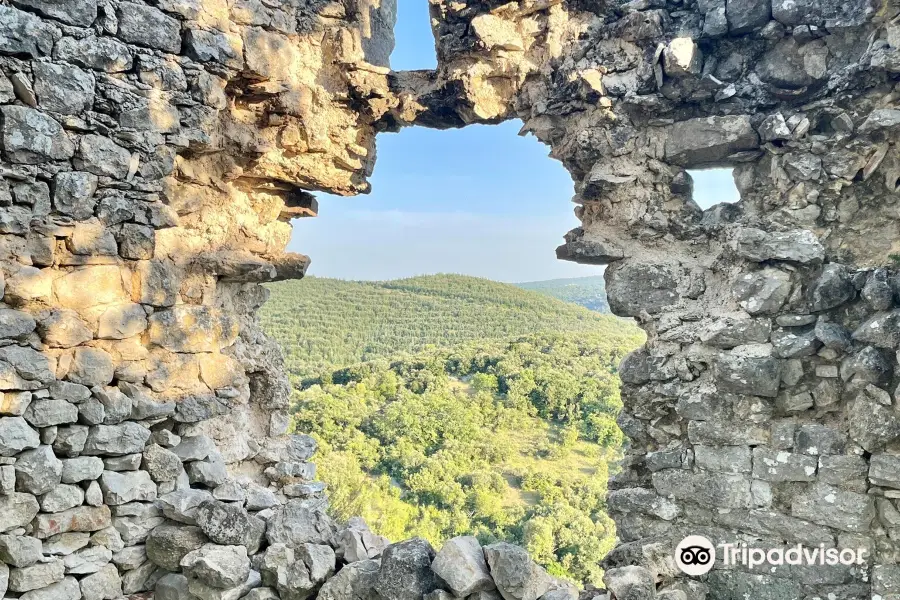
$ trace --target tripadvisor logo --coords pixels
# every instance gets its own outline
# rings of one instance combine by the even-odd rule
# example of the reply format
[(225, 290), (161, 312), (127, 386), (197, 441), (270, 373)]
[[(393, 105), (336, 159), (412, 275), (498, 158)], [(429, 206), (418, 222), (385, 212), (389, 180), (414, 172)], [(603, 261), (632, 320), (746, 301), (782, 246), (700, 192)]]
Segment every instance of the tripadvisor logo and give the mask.
[(829, 566), (846, 565), (863, 565), (866, 560), (867, 548), (826, 548), (824, 543), (816, 547), (807, 547), (801, 544), (788, 547), (762, 548), (752, 547), (745, 543), (724, 543), (715, 545), (707, 537), (691, 535), (685, 538), (676, 546), (673, 557), (678, 568), (687, 575), (696, 576), (708, 573), (716, 563), (717, 548), (721, 550), (722, 566), (744, 565), (751, 570), (762, 565), (772, 566), (795, 565), (822, 565)]
[(688, 575), (697, 576), (705, 574), (711, 570), (715, 563), (716, 552), (715, 547), (708, 539), (702, 536), (690, 535), (683, 539), (676, 547), (674, 557), (676, 564), (681, 571)]

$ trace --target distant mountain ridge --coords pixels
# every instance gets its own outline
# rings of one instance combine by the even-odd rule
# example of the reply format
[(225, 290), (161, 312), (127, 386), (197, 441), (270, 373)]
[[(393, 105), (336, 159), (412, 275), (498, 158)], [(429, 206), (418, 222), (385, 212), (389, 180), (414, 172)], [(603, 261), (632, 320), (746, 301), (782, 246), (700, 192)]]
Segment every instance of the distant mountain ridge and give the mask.
[(524, 289), (534, 291), (571, 303), (578, 304), (596, 312), (609, 313), (610, 311), (606, 296), (605, 281), (602, 275), (575, 278), (566, 278), (529, 282), (517, 283), (516, 286)]
[[(310, 276), (302, 280), (270, 284), (271, 296), (260, 312), (263, 329), (278, 340), (284, 351), (289, 372), (297, 378), (312, 377), (331, 369), (369, 360), (419, 351), (430, 346), (448, 347), (477, 340), (500, 340), (522, 335), (544, 332), (564, 333), (582, 331), (629, 338), (640, 333), (635, 327), (619, 319), (558, 299), (559, 285), (531, 290), (522, 287), (469, 276), (437, 274), (381, 282), (340, 280)], [(594, 284), (571, 294), (585, 302), (592, 302), (597, 288)]]

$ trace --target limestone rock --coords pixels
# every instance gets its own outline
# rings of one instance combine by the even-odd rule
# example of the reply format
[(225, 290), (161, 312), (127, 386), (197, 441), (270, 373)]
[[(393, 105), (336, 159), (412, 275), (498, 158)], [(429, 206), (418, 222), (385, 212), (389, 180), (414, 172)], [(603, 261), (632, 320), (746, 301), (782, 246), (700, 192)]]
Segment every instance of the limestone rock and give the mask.
[(14, 492), (0, 496), (0, 531), (7, 532), (26, 525), (32, 521), (39, 510), (39, 505), (37, 500), (32, 494)]
[(797, 230), (785, 232), (767, 232), (757, 229), (744, 227), (739, 231), (736, 240), (736, 250), (738, 255), (749, 260), (760, 262), (771, 260), (789, 261), (804, 264), (821, 261), (824, 257), (824, 248), (812, 232), (805, 230)]
[(109, 505), (118, 505), (136, 501), (155, 501), (157, 494), (157, 488), (147, 471), (140, 471), (126, 472), (104, 471), (99, 480), (105, 503)]
[(497, 589), (505, 600), (537, 600), (550, 589), (553, 581), (543, 568), (535, 564), (524, 549), (505, 542), (498, 542), (484, 547), (484, 553), (492, 576)]
[(472, 536), (460, 536), (447, 541), (437, 554), (432, 564), (432, 571), (446, 583), (457, 597), (463, 597), (476, 592), (492, 590), (495, 586), (488, 570), (481, 546), (476, 538)]
[(376, 591), (375, 585), (379, 577), (380, 565), (378, 561), (372, 560), (364, 560), (348, 564), (323, 585), (317, 597), (321, 600), (376, 600), (381, 597)]
[(46, 587), (52, 584), (63, 580), (65, 573), (65, 568), (62, 560), (56, 559), (48, 562), (35, 564), (28, 567), (16, 568), (10, 569), (9, 578), (9, 590), (15, 592), (26, 592)]
[(241, 546), (226, 546), (214, 544), (206, 544), (200, 548), (187, 554), (181, 561), (181, 566), (185, 574), (189, 579), (194, 578), (211, 587), (223, 589), (233, 588), (245, 582), (250, 574), (250, 562), (245, 548)]
[[(900, 437), (900, 416), (890, 404), (890, 396), (881, 401), (882, 394), (873, 386), (868, 386), (875, 389), (865, 389), (857, 393), (847, 406), (846, 411), (850, 437), (869, 452), (876, 452)], [(886, 406), (883, 401), (889, 402)]]
[(0, 131), (5, 154), (10, 160), (17, 163), (36, 164), (46, 161), (69, 160), (74, 154), (74, 145), (58, 122), (37, 110), (21, 106), (7, 105), (0, 107), (0, 113), (3, 117)]
[(84, 575), (98, 572), (111, 562), (112, 553), (108, 548), (101, 546), (92, 546), (63, 557), (63, 561), (67, 575)]
[(822, 483), (818, 483), (809, 488), (804, 492), (794, 497), (791, 507), (791, 515), (815, 523), (835, 528), (842, 531), (855, 532), (865, 532), (875, 515), (874, 499), (866, 495), (842, 490)]
[(197, 483), (213, 488), (224, 483), (227, 479), (227, 470), (220, 456), (215, 456), (202, 461), (193, 461), (186, 464), (185, 467), (190, 483)]
[(22, 311), (7, 309), (0, 309), (0, 337), (5, 338), (22, 338), (36, 329), (36, 323), (33, 317), (27, 313)]
[(731, 354), (720, 354), (714, 365), (714, 374), (717, 384), (725, 391), (771, 397), (777, 396), (781, 377), (781, 365), (779, 360), (769, 357), (742, 356)]
[(290, 547), (296, 547), (305, 543), (322, 544), (332, 544), (336, 531), (335, 523), (321, 511), (309, 509), (302, 500), (290, 500), (284, 504), (275, 508), (272, 516), (268, 519), (266, 534), (267, 539), (270, 544), (283, 543)]
[(95, 83), (92, 75), (76, 67), (64, 64), (35, 62), (33, 66), (34, 78), (34, 88), (41, 108), (50, 111), (63, 114), (79, 114), (91, 108), (93, 104)]
[(50, 446), (40, 446), (34, 449), (27, 450), (18, 455), (15, 465), (16, 477), (16, 486), (18, 490), (38, 495), (47, 493), (60, 484), (62, 469), (62, 463), (55, 456)]
[(59, 485), (41, 497), (40, 503), (42, 511), (49, 513), (61, 512), (77, 506), (81, 505), (84, 499), (84, 493), (82, 489), (76, 485)]
[(83, 596), (77, 579), (73, 577), (66, 577), (61, 581), (50, 585), (44, 588), (26, 593), (19, 597), (26, 600), (80, 600)]
[(96, 201), (94, 197), (98, 184), (98, 177), (94, 174), (80, 171), (59, 172), (53, 179), (53, 206), (59, 212), (80, 220), (89, 218), (93, 215)]
[(36, 563), (43, 557), (41, 542), (35, 538), (22, 535), (0, 535), (0, 560), (13, 567), (27, 567)]
[(651, 600), (656, 597), (655, 575), (646, 569), (638, 566), (627, 566), (608, 570), (604, 574), (603, 581), (608, 590), (613, 593), (615, 598), (620, 598), (624, 600)]
[(238, 335), (238, 324), (227, 315), (216, 309), (206, 306), (181, 305), (168, 310), (154, 313), (150, 318), (150, 341), (174, 352), (215, 352), (232, 344)]
[[(401, 600), (415, 600), (437, 589), (441, 585), (431, 568), (431, 564), (435, 556), (434, 550), (428, 542), (419, 537), (389, 546), (382, 554), (381, 567), (374, 588), (383, 597)], [(536, 596), (528, 600), (536, 600)]]
[(88, 36), (84, 38), (63, 37), (56, 45), (54, 49), (54, 56), (59, 59), (76, 64), (83, 67), (111, 73), (121, 72), (130, 70), (133, 63), (131, 53), (128, 46), (114, 38), (105, 36)]
[(108, 564), (95, 573), (84, 578), (80, 581), (81, 593), (84, 600), (113, 600), (122, 596), (123, 592), (122, 581), (114, 564)]
[(221, 502), (217, 500), (211, 499), (201, 504), (196, 511), (196, 521), (201, 530), (215, 543), (225, 545), (240, 545), (246, 547), (251, 554), (256, 552), (262, 543), (266, 530), (266, 524), (262, 519), (251, 515), (240, 505)]
[(203, 490), (187, 488), (174, 491), (164, 495), (159, 498), (159, 503), (166, 517), (173, 520), (190, 525), (197, 525), (197, 513), (200, 506), (207, 501), (212, 499), (210, 493)]
[(25, 412), (24, 417), (32, 427), (43, 428), (70, 423), (74, 423), (78, 418), (78, 410), (76, 406), (64, 400), (44, 399), (39, 399), (31, 402)]
[(146, 442), (150, 435), (149, 430), (134, 422), (126, 422), (119, 425), (97, 425), (90, 428), (83, 453), (90, 456), (103, 455), (120, 456), (135, 453), (142, 453)]
[(98, 348), (80, 347), (75, 350), (71, 366), (67, 375), (67, 380), (76, 383), (87, 386), (101, 386), (108, 385), (113, 379), (115, 372), (115, 367), (112, 359), (108, 353)]
[(178, 456), (156, 444), (151, 444), (144, 449), (142, 467), (149, 472), (154, 481), (159, 482), (176, 480), (182, 470), (182, 464)]
[(0, 420), (0, 455), (5, 456), (13, 456), (25, 450), (30, 449), (37, 448), (40, 443), (40, 438), (38, 432), (31, 428), (23, 417), (2, 417)]
[(188, 581), (186, 577), (179, 573), (168, 573), (158, 580), (154, 589), (154, 598), (157, 600), (188, 600), (190, 597), (188, 589)]
[(852, 334), (853, 339), (863, 343), (873, 345), (882, 348), (896, 349), (900, 344), (900, 311), (878, 313), (861, 324)]
[(160, 567), (170, 571), (176, 572), (181, 570), (181, 561), (189, 553), (200, 548), (209, 541), (198, 527), (179, 525), (164, 525), (154, 529), (149, 535), (146, 541), (146, 554), (148, 559)]
[[(49, 55), (58, 34), (53, 27), (30, 13), (18, 10), (9, 6), (5, 5), (0, 8), (0, 52), (6, 53), (27, 55), (35, 58)], [(58, 12), (66, 9), (57, 8)]]
[(77, 346), (93, 338), (93, 333), (75, 311), (64, 309), (54, 309), (39, 321), (37, 328), (45, 343), (53, 347), (68, 348)]
[(74, 159), (74, 163), (77, 169), (101, 176), (111, 177), (117, 179), (124, 179), (127, 175), (131, 160), (131, 153), (108, 138), (90, 133), (81, 138), (77, 154)]
[(34, 523), (34, 535), (40, 539), (46, 539), (55, 535), (70, 532), (87, 532), (98, 531), (111, 525), (111, 517), (109, 508), (105, 506), (95, 507), (87, 507), (81, 506), (58, 513), (38, 515)]
[(166, 52), (177, 53), (181, 48), (180, 26), (178, 21), (155, 8), (141, 4), (124, 2), (119, 5), (117, 13), (119, 24), (119, 36), (127, 42), (158, 49)]
[(855, 295), (855, 290), (849, 276), (848, 270), (844, 265), (830, 264), (824, 267), (821, 274), (812, 287), (811, 300), (811, 310), (816, 311), (822, 311), (837, 307), (852, 299)]
[(738, 152), (755, 149), (759, 144), (759, 139), (747, 116), (726, 116), (693, 119), (678, 122), (670, 127), (665, 147), (666, 158), (675, 164), (687, 167), (710, 165), (722, 162), (729, 156)]

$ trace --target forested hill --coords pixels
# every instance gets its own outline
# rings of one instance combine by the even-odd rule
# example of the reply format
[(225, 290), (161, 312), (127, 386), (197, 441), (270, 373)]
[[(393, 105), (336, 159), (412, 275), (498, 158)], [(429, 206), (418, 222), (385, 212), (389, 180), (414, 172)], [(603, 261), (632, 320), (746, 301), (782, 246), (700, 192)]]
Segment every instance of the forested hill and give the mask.
[(406, 352), (415, 352), (431, 346), (448, 347), (476, 340), (508, 339), (520, 335), (543, 332), (591, 332), (625, 340), (639, 334), (635, 327), (619, 319), (516, 286), (468, 276), (439, 274), (382, 282), (356, 282), (314, 277), (270, 284), (271, 297), (260, 313), (264, 329), (278, 340), (284, 351), (289, 371), (297, 378), (312, 377), (332, 368)]
[(602, 275), (585, 277), (547, 280), (515, 284), (520, 288), (534, 291), (568, 302), (580, 305), (598, 312), (609, 313), (609, 307), (607, 302), (604, 277)]

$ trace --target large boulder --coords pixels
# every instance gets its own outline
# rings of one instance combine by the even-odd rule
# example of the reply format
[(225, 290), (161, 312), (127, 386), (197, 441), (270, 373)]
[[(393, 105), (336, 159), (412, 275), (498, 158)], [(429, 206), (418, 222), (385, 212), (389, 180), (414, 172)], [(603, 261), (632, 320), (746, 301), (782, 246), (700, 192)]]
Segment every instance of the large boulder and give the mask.
[(379, 577), (380, 563), (375, 560), (363, 560), (345, 565), (337, 574), (325, 582), (317, 596), (318, 600), (381, 600), (381, 596), (376, 591), (375, 586)]
[(274, 513), (268, 520), (267, 525), (266, 536), (270, 544), (282, 543), (294, 548), (306, 543), (333, 545), (337, 529), (335, 523), (323, 511), (310, 509), (302, 500), (293, 499), (274, 509)]
[(209, 541), (208, 539), (198, 527), (179, 525), (162, 525), (154, 529), (146, 539), (146, 555), (149, 560), (160, 567), (168, 571), (177, 572), (181, 570), (181, 561), (189, 553), (200, 548)]
[(229, 589), (240, 585), (246, 581), (250, 573), (250, 562), (246, 549), (242, 546), (225, 546), (214, 544), (205, 544), (200, 548), (185, 555), (180, 564), (184, 573), (190, 579), (196, 579), (208, 586), (221, 589)]
[(523, 548), (504, 542), (500, 542), (484, 547), (484, 553), (497, 589), (505, 600), (536, 600), (549, 591), (554, 582), (553, 578), (541, 567), (534, 563), (527, 552)]
[(450, 588), (456, 596), (460, 598), (479, 591), (493, 590), (495, 586), (490, 574), (481, 545), (474, 536), (461, 536), (447, 540), (432, 562), (432, 569)]
[(374, 586), (376, 591), (386, 600), (420, 600), (423, 596), (440, 588), (440, 581), (430, 567), (435, 555), (434, 550), (426, 540), (418, 537), (389, 546), (382, 554), (381, 567)]
[(208, 538), (217, 544), (228, 545), (238, 545), (245, 546), (251, 554), (255, 553), (262, 543), (266, 530), (266, 523), (258, 517), (250, 515), (243, 507), (238, 504), (222, 502), (214, 499), (209, 499), (201, 504), (197, 509), (195, 517), (197, 524)]
[(34, 449), (25, 451), (18, 455), (15, 465), (16, 479), (16, 486), (17, 490), (37, 495), (46, 494), (61, 483), (62, 463), (57, 459), (50, 446), (40, 446)]
[(665, 154), (668, 161), (686, 167), (693, 167), (720, 164), (731, 155), (739, 152), (756, 149), (759, 145), (759, 138), (748, 117), (741, 116), (702, 117), (678, 122), (669, 127), (665, 145)]
[[(24, 106), (7, 105), (0, 108), (3, 117), (0, 126), (0, 132), (6, 157), (15, 163), (37, 164), (48, 161), (69, 160), (74, 154), (74, 145), (58, 122), (41, 112)], [(3, 45), (2, 25), (0, 27), (0, 50)], [(2, 12), (0, 12), (0, 21), (2, 21)]]

